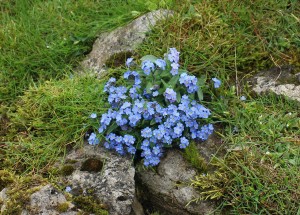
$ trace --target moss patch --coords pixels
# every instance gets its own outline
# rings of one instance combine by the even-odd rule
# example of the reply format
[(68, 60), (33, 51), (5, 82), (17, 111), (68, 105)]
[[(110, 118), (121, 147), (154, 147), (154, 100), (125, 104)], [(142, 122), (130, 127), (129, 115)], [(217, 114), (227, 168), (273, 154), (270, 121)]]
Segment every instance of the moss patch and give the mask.
[(60, 175), (64, 176), (68, 176), (72, 174), (74, 171), (75, 170), (73, 166), (71, 165), (64, 165), (59, 171)]
[(206, 172), (208, 168), (208, 165), (206, 161), (200, 154), (196, 146), (195, 142), (192, 141), (189, 145), (185, 150), (183, 155), (185, 159), (187, 159), (191, 164), (191, 165), (199, 171), (202, 172)]
[[(46, 185), (47, 181), (41, 177), (37, 175), (31, 176), (22, 176), (22, 177), (11, 174), (13, 177), (13, 182), (8, 185), (7, 187), (8, 189), (6, 194), (8, 195), (8, 199), (9, 200), (5, 201), (6, 208), (2, 214), (5, 215), (17, 214), (21, 214), (21, 210), (26, 209), (26, 206), (28, 204), (30, 196), (35, 192), (39, 190), (41, 186)], [(30, 208), (27, 208), (28, 209), (30, 210)]]
[(93, 213), (101, 215), (108, 215), (107, 207), (103, 204), (100, 202), (96, 201), (94, 197), (92, 196), (79, 196), (73, 198), (73, 202), (76, 206), (77, 207), (82, 210), (89, 213)]
[(108, 59), (105, 63), (107, 67), (112, 68), (123, 66), (124, 66), (127, 59), (128, 58), (133, 56), (133, 53), (129, 51), (125, 52), (120, 52), (113, 55)]
[(85, 160), (82, 165), (80, 170), (83, 171), (94, 172), (98, 172), (102, 170), (103, 166), (103, 162), (101, 160), (94, 158), (90, 158), (86, 160)]
[(6, 187), (10, 184), (12, 184), (14, 182), (13, 175), (12, 173), (6, 170), (0, 170), (0, 191)]
[(57, 211), (61, 213), (66, 212), (67, 212), (69, 208), (69, 204), (70, 203), (67, 202), (59, 204), (56, 208)]

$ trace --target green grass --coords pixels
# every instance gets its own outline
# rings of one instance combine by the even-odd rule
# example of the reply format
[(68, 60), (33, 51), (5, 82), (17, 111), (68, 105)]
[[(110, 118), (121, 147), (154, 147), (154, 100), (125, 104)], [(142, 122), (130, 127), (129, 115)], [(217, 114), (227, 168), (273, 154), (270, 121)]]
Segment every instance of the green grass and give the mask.
[(0, 53), (1, 51), (0, 60), (0, 102), (11, 102), (26, 89), (33, 82), (40, 82), (55, 78), (62, 78), (66, 73), (70, 73), (80, 59), (91, 50), (93, 42), (98, 34), (104, 31), (107, 31), (122, 25), (135, 18), (130, 11), (138, 11), (142, 13), (146, 11), (146, 7), (142, 2), (116, 0), (112, 1), (106, 0), (74, 0), (70, 1), (64, 0), (43, 1), (39, 0), (30, 1), (26, 0), (19, 0), (17, 1), (0, 1)]
[(68, 78), (53, 82), (46, 82), (41, 86), (29, 88), (16, 104), (14, 110), (10, 109), (6, 109), (6, 114), (9, 120), (6, 124), (6, 134), (3, 138), (4, 146), (5, 158), (1, 164), (2, 165), (21, 172), (38, 172), (40, 171), (45, 172), (44, 168), (48, 168), (48, 165), (56, 161), (57, 157), (63, 155), (66, 149), (74, 146), (82, 141), (86, 132), (91, 129), (93, 124), (97, 125), (97, 122), (89, 119), (90, 114), (94, 112), (101, 114), (106, 110), (105, 101), (107, 97), (103, 92), (103, 85), (106, 79), (98, 80), (93, 77), (86, 76), (80, 77), (75, 76), (72, 78)]
[(261, 0), (253, 1), (218, 0), (216, 1), (197, 0), (184, 2), (181, 7), (175, 8), (177, 12), (172, 19), (158, 25), (150, 35), (148, 41), (141, 45), (138, 51), (142, 56), (148, 53), (152, 53), (157, 56), (161, 56), (166, 52), (169, 47), (175, 47), (181, 51), (181, 64), (186, 67), (193, 73), (198, 75), (207, 72), (210, 74), (220, 74), (222, 69), (225, 73), (235, 74), (236, 70), (239, 74), (246, 74), (277, 65), (289, 64), (300, 65), (300, 37), (299, 35), (300, 1), (285, 1), (281, 0), (265, 1)]
[(209, 105), (214, 108), (214, 115), (223, 125), (227, 125), (222, 133), (222, 138), (229, 147), (229, 151), (225, 157), (212, 161), (213, 166), (217, 167), (217, 171), (207, 176), (199, 175), (193, 183), (193, 186), (201, 188), (202, 198), (222, 198), (221, 207), (230, 206), (231, 212), (235, 214), (296, 214), (299, 208), (300, 192), (299, 184), (300, 182), (299, 172), (300, 168), (300, 152), (299, 148), (300, 126), (300, 104), (274, 95), (251, 98), (247, 101), (243, 102), (236, 99), (234, 95), (227, 94), (223, 99), (212, 103)]

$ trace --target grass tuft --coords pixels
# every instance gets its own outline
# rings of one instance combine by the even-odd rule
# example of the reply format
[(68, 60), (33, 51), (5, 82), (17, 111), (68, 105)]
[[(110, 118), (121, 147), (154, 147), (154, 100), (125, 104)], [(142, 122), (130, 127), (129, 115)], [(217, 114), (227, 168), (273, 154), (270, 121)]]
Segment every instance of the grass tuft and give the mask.
[(62, 78), (67, 72), (71, 73), (74, 67), (80, 59), (91, 50), (93, 42), (98, 34), (104, 31), (108, 31), (122, 25), (135, 18), (130, 11), (137, 11), (140, 13), (146, 12), (146, 5), (133, 1), (128, 1), (116, 0), (112, 1), (102, 0), (73, 0), (69, 1), (65, 0), (55, 0), (46, 2), (38, 0), (36, 1), (18, 0), (20, 1), (0, 1), (0, 52), (5, 54), (0, 54), (0, 102), (11, 102), (26, 89), (33, 82), (40, 82), (55, 78)]
[(106, 110), (105, 104), (106, 96), (103, 92), (103, 86), (106, 79), (98, 80), (93, 77), (78, 77), (74, 76), (73, 78), (67, 78), (59, 81), (51, 82), (46, 82), (40, 86), (33, 86), (23, 95), (15, 106), (15, 111), (10, 111), (6, 114), (10, 117), (10, 124), (9, 131), (6, 135), (5, 140), (4, 152), (6, 158), (2, 164), (14, 169), (21, 171), (39, 171), (55, 161), (58, 155), (63, 155), (66, 149), (83, 140), (85, 133), (94, 128), (87, 125), (97, 125), (97, 121), (92, 121), (89, 117), (92, 112), (100, 114)]

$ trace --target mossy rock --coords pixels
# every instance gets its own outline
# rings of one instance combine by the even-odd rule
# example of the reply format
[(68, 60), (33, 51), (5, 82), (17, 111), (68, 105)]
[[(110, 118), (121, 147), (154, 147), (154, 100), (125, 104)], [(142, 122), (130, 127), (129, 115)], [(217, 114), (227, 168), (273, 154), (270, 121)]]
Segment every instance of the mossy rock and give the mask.
[(68, 176), (72, 174), (74, 172), (75, 168), (71, 165), (64, 165), (59, 171), (60, 175), (64, 176)]
[(88, 214), (93, 213), (101, 215), (108, 215), (107, 206), (98, 201), (92, 196), (79, 196), (73, 198), (73, 202), (76, 206), (78, 208), (89, 213), (82, 213), (84, 214)]
[(124, 66), (127, 58), (131, 57), (133, 54), (132, 52), (128, 51), (126, 52), (120, 52), (113, 55), (105, 62), (107, 63), (105, 63), (108, 68), (115, 68), (117, 67)]
[[(39, 190), (41, 186), (42, 186), (48, 182), (45, 179), (40, 176), (36, 175), (30, 176), (17, 176), (11, 173), (9, 173), (8, 181), (11, 182), (6, 186), (8, 190), (6, 193), (8, 197), (7, 201), (5, 203), (6, 206), (4, 211), (0, 214), (6, 215), (19, 214), (21, 214), (22, 210), (26, 208), (26, 206), (30, 200), (30, 196), (35, 192)], [(7, 171), (4, 175), (8, 175)]]

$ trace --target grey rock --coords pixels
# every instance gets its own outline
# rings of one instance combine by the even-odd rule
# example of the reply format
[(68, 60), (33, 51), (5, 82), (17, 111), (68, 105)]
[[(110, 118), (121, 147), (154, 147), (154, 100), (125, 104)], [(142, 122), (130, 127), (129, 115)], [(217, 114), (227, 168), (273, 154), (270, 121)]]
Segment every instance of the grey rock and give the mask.
[(3, 213), (5, 211), (6, 207), (5, 201), (6, 201), (8, 197), (7, 196), (6, 191), (7, 193), (7, 188), (4, 188), (0, 193), (0, 202), (3, 202), (1, 203), (0, 203), (1, 205), (2, 203), (0, 212)]
[(263, 71), (254, 76), (250, 81), (252, 83), (253, 87), (253, 91), (259, 94), (270, 91), (278, 95), (283, 95), (288, 97), (291, 99), (296, 100), (300, 102), (300, 77), (298, 74), (294, 75), (292, 73), (293, 67), (291, 66), (283, 66), (285, 67), (277, 68), (271, 68), (273, 69)]
[(105, 205), (107, 206), (111, 215), (126, 215), (132, 213), (132, 204), (134, 203), (135, 195), (135, 182), (134, 180), (135, 170), (132, 164), (132, 158), (121, 156), (107, 150), (100, 146), (92, 146), (87, 144), (81, 149), (72, 151), (66, 158), (67, 160), (71, 161), (75, 171), (70, 175), (66, 177), (67, 184), (72, 187), (72, 191), (70, 193), (73, 195), (92, 195), (98, 199)]
[[(49, 184), (44, 186), (39, 190), (33, 193), (30, 197), (30, 201), (27, 206), (26, 204), (26, 209), (22, 209), (21, 215), (37, 214), (44, 215), (75, 215), (78, 213), (75, 211), (71, 211), (74, 207), (74, 205), (68, 202), (63, 194), (54, 188), (52, 185)], [(5, 195), (8, 189), (6, 188), (0, 192), (0, 198), (2, 199), (3, 203), (1, 209), (1, 213), (5, 212), (6, 206), (5, 201), (9, 201), (9, 196)], [(69, 207), (67, 211), (62, 213), (58, 211), (57, 212), (57, 207), (61, 204), (66, 204), (64, 203), (68, 204)]]
[(168, 16), (172, 15), (172, 12), (168, 10), (164, 10), (160, 9), (162, 10), (153, 11), (146, 14), (136, 19), (124, 27), (120, 27), (113, 31), (108, 33), (101, 34), (94, 44), (91, 53), (89, 53), (87, 57), (81, 64), (85, 69), (92, 70), (99, 74), (99, 75), (105, 71), (104, 66), (106, 61), (111, 57), (118, 53), (128, 52), (132, 52), (138, 45), (142, 43), (146, 36), (146, 32), (149, 32), (154, 25), (160, 20), (166, 19)]
[(169, 150), (158, 166), (157, 172), (143, 169), (137, 172), (137, 181), (139, 185), (139, 192), (141, 192), (140, 197), (143, 204), (148, 205), (157, 210), (167, 214), (177, 215), (200, 214), (210, 214), (215, 208), (215, 204), (211, 201), (203, 201), (196, 203), (191, 201), (200, 196), (193, 187), (189, 186), (190, 180), (196, 176), (197, 172), (188, 164), (179, 151), (175, 150)]
[[(32, 194), (30, 198), (30, 206), (31, 210), (30, 213), (26, 212), (28, 211), (23, 211), (22, 214), (34, 214), (51, 215), (59, 215), (57, 214), (66, 215), (75, 215), (78, 213), (74, 211), (71, 209), (75, 206), (70, 203), (68, 203), (64, 195), (52, 186), (53, 185), (47, 184), (49, 185), (44, 186), (38, 191)], [(57, 212), (57, 208), (60, 204), (64, 204), (65, 203), (69, 204), (69, 210), (66, 212), (60, 213), (58, 210)]]

